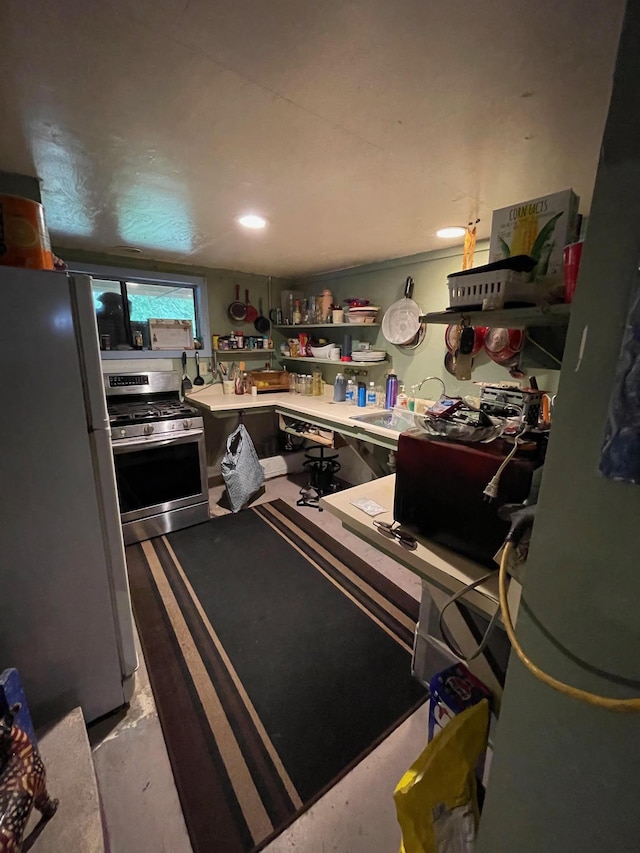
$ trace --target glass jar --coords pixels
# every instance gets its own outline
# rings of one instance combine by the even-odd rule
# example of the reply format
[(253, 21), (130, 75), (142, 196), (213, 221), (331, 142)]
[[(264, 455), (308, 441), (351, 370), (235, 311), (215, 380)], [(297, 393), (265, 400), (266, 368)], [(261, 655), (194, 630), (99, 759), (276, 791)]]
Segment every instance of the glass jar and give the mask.
[(322, 396), (324, 392), (324, 385), (323, 381), (322, 374), (319, 368), (316, 368), (313, 373), (312, 382), (312, 392), (313, 396)]

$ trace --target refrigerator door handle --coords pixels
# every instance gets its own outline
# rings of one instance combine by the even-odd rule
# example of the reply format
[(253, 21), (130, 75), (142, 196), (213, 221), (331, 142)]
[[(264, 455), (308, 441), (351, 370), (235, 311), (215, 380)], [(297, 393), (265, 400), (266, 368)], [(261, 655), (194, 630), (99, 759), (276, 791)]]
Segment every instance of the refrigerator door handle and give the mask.
[(109, 421), (104, 390), (96, 315), (92, 292), (91, 276), (75, 274), (70, 279), (72, 302), (76, 316), (76, 330), (85, 397), (85, 402), (90, 431), (109, 428)]
[(111, 441), (109, 430), (96, 430), (90, 436), (92, 445), (104, 539), (104, 544), (107, 561), (118, 647), (123, 676), (128, 677), (138, 668), (138, 661), (134, 637), (133, 619), (124, 545), (123, 540)]

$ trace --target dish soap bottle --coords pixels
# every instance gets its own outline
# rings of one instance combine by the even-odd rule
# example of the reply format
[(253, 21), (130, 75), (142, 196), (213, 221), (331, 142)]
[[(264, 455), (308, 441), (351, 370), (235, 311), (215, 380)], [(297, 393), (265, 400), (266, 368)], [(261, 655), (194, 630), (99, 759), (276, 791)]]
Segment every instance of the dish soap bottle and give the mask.
[(405, 388), (404, 384), (400, 384), (400, 389), (397, 395), (396, 406), (403, 408), (408, 408), (408, 396), (405, 392)]

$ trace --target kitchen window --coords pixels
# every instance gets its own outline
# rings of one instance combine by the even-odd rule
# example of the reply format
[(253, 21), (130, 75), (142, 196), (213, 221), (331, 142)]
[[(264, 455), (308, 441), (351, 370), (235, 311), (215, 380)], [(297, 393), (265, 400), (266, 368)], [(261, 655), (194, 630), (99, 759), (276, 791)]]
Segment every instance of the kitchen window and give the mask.
[(93, 296), (103, 358), (135, 358), (180, 357), (181, 350), (152, 350), (148, 320), (153, 319), (191, 321), (194, 338), (202, 343), (201, 354), (210, 355), (208, 310), (205, 278), (198, 277), (84, 265), (71, 267), (70, 272), (90, 274), (93, 279)]

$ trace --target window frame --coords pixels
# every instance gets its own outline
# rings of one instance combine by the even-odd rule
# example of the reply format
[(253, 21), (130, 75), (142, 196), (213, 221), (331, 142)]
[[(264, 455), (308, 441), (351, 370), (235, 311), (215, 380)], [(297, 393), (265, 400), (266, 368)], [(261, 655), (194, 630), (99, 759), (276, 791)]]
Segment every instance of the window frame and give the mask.
[[(97, 279), (132, 282), (191, 288), (194, 292), (194, 300), (197, 326), (203, 341), (203, 348), (199, 350), (188, 350), (187, 354), (191, 357), (197, 352), (202, 356), (208, 357), (212, 355), (206, 279), (201, 276), (195, 276), (172, 273), (164, 273), (151, 270), (123, 268), (70, 262), (68, 266), (68, 273), (86, 274)], [(183, 350), (100, 350), (102, 360), (127, 359), (141, 359), (180, 358)]]

